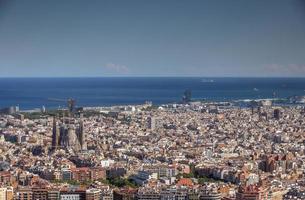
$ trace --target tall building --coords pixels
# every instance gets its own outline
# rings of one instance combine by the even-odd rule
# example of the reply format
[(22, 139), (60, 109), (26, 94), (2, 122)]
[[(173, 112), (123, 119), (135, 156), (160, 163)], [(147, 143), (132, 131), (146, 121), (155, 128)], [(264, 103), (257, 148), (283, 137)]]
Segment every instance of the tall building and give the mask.
[(113, 191), (111, 190), (102, 190), (101, 193), (100, 200), (113, 200)]
[(86, 137), (83, 130), (83, 125), (82, 120), (79, 124), (71, 123), (70, 122), (70, 118), (67, 123), (67, 124), (63, 119), (61, 123), (57, 123), (55, 117), (53, 120), (53, 124), (52, 145), (52, 149), (55, 150), (60, 147), (60, 148), (67, 149), (71, 149), (75, 151), (85, 150), (87, 149), (86, 138)]
[(0, 183), (4, 184), (5, 185), (10, 185), (11, 183), (12, 176), (10, 172), (8, 171), (0, 171)]
[(48, 191), (47, 189), (39, 188), (33, 188), (32, 190), (33, 196), (33, 200), (38, 200), (36, 199), (43, 200), (48, 200)]
[(91, 179), (90, 175), (90, 171), (89, 168), (85, 167), (81, 167), (83, 168), (77, 168), (71, 169), (72, 174), (72, 178), (73, 180), (82, 181), (87, 181)]
[(33, 198), (33, 193), (31, 188), (25, 187), (20, 187), (22, 188), (18, 188), (16, 195), (16, 200), (32, 200)]
[(52, 132), (53, 130), (52, 137), (52, 149), (54, 150), (58, 148), (59, 144), (59, 137), (60, 131), (59, 126), (57, 126), (56, 118), (54, 116), (53, 119), (53, 128)]
[(60, 192), (55, 190), (49, 190), (48, 193), (48, 200), (60, 200)]
[(6, 200), (13, 200), (14, 198), (14, 194), (13, 187), (7, 187), (6, 194)]
[(87, 190), (86, 191), (86, 200), (100, 200), (101, 196), (101, 191), (97, 189), (89, 189)]
[(75, 125), (69, 125), (67, 131), (67, 139), (66, 148), (68, 148), (78, 151), (80, 150), (80, 143), (78, 138), (76, 134), (76, 130), (74, 126)]
[(163, 126), (163, 125), (160, 118), (150, 116), (150, 117), (147, 118), (147, 128), (151, 130), (154, 130), (159, 128)]
[(0, 200), (6, 200), (6, 194), (7, 188), (0, 188)]
[(148, 129), (154, 130), (156, 127), (156, 118), (154, 117), (148, 117), (147, 123)]
[(82, 119), (79, 124), (78, 134), (79, 138), (80, 146), (81, 146), (81, 150), (87, 150), (86, 135), (84, 131), (84, 127)]
[(265, 200), (269, 199), (269, 194), (268, 189), (262, 186), (254, 185), (250, 185), (248, 186), (240, 186), (237, 193), (236, 194), (236, 200)]
[(13, 187), (2, 187), (4, 188), (0, 188), (0, 200), (13, 200), (14, 198)]
[(279, 109), (274, 109), (274, 118), (277, 120), (281, 119), (280, 118), (281, 113)]
[(67, 145), (67, 141), (68, 129), (66, 124), (61, 124), (60, 127), (60, 134), (59, 141), (59, 145), (61, 148), (65, 148)]
[(290, 154), (280, 155), (282, 154), (274, 154), (270, 155), (266, 155), (263, 160), (261, 168), (263, 171), (270, 172), (279, 171), (286, 172), (286, 170), (290, 170), (291, 169), (291, 165), (289, 164), (292, 159), (292, 155)]

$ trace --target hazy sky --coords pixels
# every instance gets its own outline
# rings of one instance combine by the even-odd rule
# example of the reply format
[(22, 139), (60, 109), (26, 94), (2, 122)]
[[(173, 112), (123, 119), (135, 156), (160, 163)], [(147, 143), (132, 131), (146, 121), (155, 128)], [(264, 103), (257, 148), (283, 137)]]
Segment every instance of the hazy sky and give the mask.
[(141, 76), (301, 76), (305, 77), (305, 0), (147, 0), (112, 0), (106, 1), (80, 0), (0, 0), (0, 77), (33, 76)]

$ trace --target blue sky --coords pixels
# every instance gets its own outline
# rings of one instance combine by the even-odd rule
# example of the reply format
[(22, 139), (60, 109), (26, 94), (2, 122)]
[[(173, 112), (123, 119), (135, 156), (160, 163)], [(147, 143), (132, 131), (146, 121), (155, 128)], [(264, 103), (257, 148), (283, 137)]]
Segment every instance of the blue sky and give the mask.
[(232, 76), (236, 77), (247, 76), (305, 76), (305, 1), (301, 0), (149, 0), (111, 0), (107, 1), (99, 0), (34, 0), (19, 1), (9, 0), (0, 0), (0, 77), (40, 77), (119, 76)]

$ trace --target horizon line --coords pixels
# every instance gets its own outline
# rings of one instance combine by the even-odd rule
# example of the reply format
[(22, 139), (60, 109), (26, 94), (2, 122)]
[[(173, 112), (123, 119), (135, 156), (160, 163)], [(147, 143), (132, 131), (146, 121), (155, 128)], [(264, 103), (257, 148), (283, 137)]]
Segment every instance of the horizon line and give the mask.
[(24, 79), (29, 78), (263, 78), (261, 79), (268, 78), (305, 78), (305, 76), (5, 76), (1, 77), (0, 75), (0, 79), (4, 79), (15, 78), (15, 79), (22, 78)]

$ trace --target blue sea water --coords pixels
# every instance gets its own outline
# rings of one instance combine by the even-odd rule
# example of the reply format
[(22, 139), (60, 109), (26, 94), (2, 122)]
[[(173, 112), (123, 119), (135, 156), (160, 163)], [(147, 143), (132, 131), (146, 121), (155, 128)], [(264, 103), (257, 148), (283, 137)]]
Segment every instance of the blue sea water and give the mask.
[(6, 107), (14, 105), (19, 105), (21, 109), (29, 109), (38, 108), (44, 105), (47, 108), (56, 108), (60, 106), (66, 106), (66, 102), (54, 101), (54, 99), (63, 99), (72, 98), (76, 99), (77, 106), (104, 106), (134, 104), (140, 104), (146, 101), (151, 101), (155, 104), (171, 103), (180, 101), (184, 91), (188, 89), (192, 90), (192, 95), (193, 99), (203, 99), (216, 101), (248, 99), (272, 98), (274, 91), (278, 98), (285, 98), (295, 95), (305, 95), (305, 78), (201, 78), (187, 77), (137, 78), (128, 78), (117, 77), (113, 78), (0, 78), (0, 107)]

